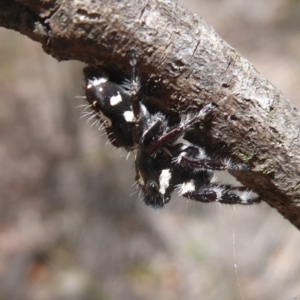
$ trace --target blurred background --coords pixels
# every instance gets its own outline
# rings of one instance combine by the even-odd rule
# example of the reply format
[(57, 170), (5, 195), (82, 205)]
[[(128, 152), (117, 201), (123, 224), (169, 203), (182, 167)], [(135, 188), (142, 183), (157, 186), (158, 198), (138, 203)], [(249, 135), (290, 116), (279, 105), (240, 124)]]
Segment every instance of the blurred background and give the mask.
[[(289, 299), (300, 294), (300, 233), (278, 213), (264, 204), (245, 208), (196, 203), (174, 196), (165, 209), (156, 212), (142, 204), (134, 186), (133, 156), (126, 160), (126, 153), (113, 148), (102, 133), (79, 116), (83, 108), (75, 108), (85, 103), (79, 96), (83, 94), (82, 64), (75, 62), (58, 62), (43, 52), (40, 45), (15, 32), (0, 28), (0, 243), (0, 299), (59, 300), (145, 299), (238, 300)], [(257, 69), (300, 108), (300, 0), (191, 0), (181, 2), (212, 25), (221, 36), (255, 65)]]

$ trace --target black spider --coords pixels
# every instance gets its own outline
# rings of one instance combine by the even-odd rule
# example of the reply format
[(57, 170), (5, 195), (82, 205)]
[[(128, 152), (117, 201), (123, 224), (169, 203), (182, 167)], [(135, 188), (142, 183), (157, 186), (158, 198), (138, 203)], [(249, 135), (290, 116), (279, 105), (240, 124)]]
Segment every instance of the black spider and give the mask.
[(135, 163), (136, 173), (136, 179), (144, 194), (144, 199), (145, 204), (155, 208), (163, 207), (170, 200), (172, 192), (177, 188), (180, 195), (192, 200), (204, 202), (217, 202), (231, 204), (240, 204), (249, 205), (260, 201), (259, 197), (253, 197), (250, 192), (243, 186), (234, 186), (214, 183), (214, 170), (237, 170), (248, 171), (248, 166), (244, 164), (233, 164), (229, 160), (223, 161), (209, 158), (202, 148), (189, 142), (184, 138), (187, 131), (192, 129), (196, 123), (200, 123), (206, 120), (211, 114), (213, 110), (213, 105), (205, 105), (197, 114), (184, 116), (177, 125), (170, 125), (167, 116), (160, 112), (150, 113), (147, 105), (143, 103), (138, 79), (135, 73), (136, 63), (135, 51), (133, 49), (130, 53), (130, 63), (132, 67), (132, 76), (131, 81), (121, 85), (110, 81), (107, 77), (102, 77), (98, 71), (92, 67), (85, 68), (84, 72), (86, 80), (86, 97), (95, 115), (104, 125), (109, 139), (114, 146), (124, 148), (129, 151), (137, 150)]

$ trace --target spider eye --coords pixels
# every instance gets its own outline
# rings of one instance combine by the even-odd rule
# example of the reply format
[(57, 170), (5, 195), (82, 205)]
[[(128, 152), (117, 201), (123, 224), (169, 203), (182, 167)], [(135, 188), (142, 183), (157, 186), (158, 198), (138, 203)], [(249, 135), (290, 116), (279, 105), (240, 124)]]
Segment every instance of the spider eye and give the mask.
[(155, 195), (159, 193), (159, 189), (158, 185), (155, 181), (151, 180), (152, 181), (148, 181), (146, 185), (146, 189), (148, 194)]

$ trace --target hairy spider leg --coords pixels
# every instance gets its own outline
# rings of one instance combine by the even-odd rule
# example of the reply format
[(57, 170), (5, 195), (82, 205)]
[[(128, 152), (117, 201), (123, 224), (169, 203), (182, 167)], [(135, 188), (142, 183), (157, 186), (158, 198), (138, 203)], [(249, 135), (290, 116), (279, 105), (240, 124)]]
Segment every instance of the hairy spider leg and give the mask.
[(160, 130), (163, 124), (163, 122), (161, 119), (157, 119), (149, 128), (150, 129), (146, 129), (142, 136), (140, 140), (140, 146), (144, 146), (144, 148), (149, 146), (149, 144), (153, 138), (153, 137), (157, 136), (158, 131)]
[(194, 170), (200, 170), (207, 169), (219, 171), (223, 170), (242, 171), (247, 171), (250, 169), (248, 165), (243, 163), (234, 163), (229, 159), (222, 160), (220, 159), (207, 158), (204, 150), (196, 146), (191, 145), (187, 146), (182, 143), (182, 150), (179, 149), (180, 153), (173, 161), (177, 164), (179, 164), (183, 167)]
[(189, 129), (196, 123), (204, 120), (211, 114), (213, 110), (213, 106), (211, 104), (207, 104), (209, 105), (204, 106), (197, 114), (191, 117), (187, 117), (180, 122), (179, 125), (177, 125), (173, 127), (164, 134), (154, 141), (146, 150), (149, 155), (151, 155), (163, 147), (168, 143), (177, 139), (185, 132)]
[(139, 144), (139, 140), (142, 134), (141, 121), (141, 114), (140, 93), (140, 85), (138, 77), (136, 74), (137, 59), (136, 58), (136, 52), (134, 48), (131, 48), (129, 52), (130, 60), (130, 64), (132, 68), (131, 80), (129, 92), (130, 92), (132, 108), (135, 118), (136, 122), (133, 131), (133, 139), (135, 143), (135, 144)]
[(193, 180), (182, 184), (180, 188), (180, 194), (185, 197), (191, 200), (207, 203), (210, 202), (217, 202), (227, 204), (235, 204), (250, 205), (255, 203), (259, 203), (261, 201), (260, 197), (256, 196), (257, 197), (251, 197), (251, 193), (246, 189), (244, 191), (240, 196), (232, 191), (237, 190), (243, 190), (242, 187), (234, 187), (227, 185), (212, 184), (201, 186), (197, 185), (197, 181)]
[[(207, 170), (207, 174), (209, 174), (208, 170), (218, 171), (219, 170), (236, 170), (245, 171), (250, 169), (246, 164), (234, 164), (227, 160), (223, 161), (207, 158), (203, 149), (197, 146), (181, 144), (180, 148), (174, 151), (180, 151), (179, 155), (176, 159), (172, 159), (175, 164), (175, 172), (176, 174), (178, 169), (182, 174), (181, 168), (185, 169), (185, 171), (191, 174), (190, 180), (186, 180), (181, 184), (178, 185), (181, 195), (189, 199), (202, 202), (211, 202), (215, 201), (220, 203), (248, 205), (262, 201), (258, 196), (253, 197), (248, 189), (243, 186), (233, 186), (229, 184), (210, 183), (206, 183), (198, 176)], [(237, 194), (236, 192), (242, 192), (241, 194)]]

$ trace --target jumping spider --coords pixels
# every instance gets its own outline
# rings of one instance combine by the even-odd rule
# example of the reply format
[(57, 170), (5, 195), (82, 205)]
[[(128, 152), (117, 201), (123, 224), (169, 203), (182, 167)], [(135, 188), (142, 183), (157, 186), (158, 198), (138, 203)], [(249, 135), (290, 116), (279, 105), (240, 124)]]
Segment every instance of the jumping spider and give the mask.
[(216, 202), (230, 204), (238, 204), (249, 205), (260, 201), (259, 197), (252, 196), (250, 191), (243, 186), (235, 186), (217, 183), (213, 183), (214, 171), (219, 170), (240, 170), (245, 171), (249, 169), (246, 164), (233, 164), (229, 160), (223, 161), (208, 157), (202, 148), (186, 140), (184, 135), (198, 123), (205, 121), (211, 114), (214, 108), (211, 104), (204, 106), (197, 114), (184, 116), (177, 124), (171, 125), (167, 116), (161, 112), (150, 113), (148, 108), (142, 97), (142, 88), (136, 75), (136, 57), (135, 50), (130, 50), (130, 64), (132, 68), (131, 80), (119, 85), (103, 76), (94, 67), (86, 67), (84, 71), (86, 86), (86, 98), (90, 105), (96, 118), (98, 118), (105, 127), (110, 142), (116, 147), (121, 147), (129, 151), (136, 151), (135, 167), (136, 171), (136, 181), (143, 191), (145, 204), (154, 208), (160, 208), (170, 201), (173, 190), (178, 189), (180, 195), (192, 200), (203, 202)]

